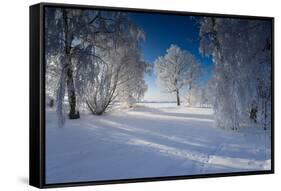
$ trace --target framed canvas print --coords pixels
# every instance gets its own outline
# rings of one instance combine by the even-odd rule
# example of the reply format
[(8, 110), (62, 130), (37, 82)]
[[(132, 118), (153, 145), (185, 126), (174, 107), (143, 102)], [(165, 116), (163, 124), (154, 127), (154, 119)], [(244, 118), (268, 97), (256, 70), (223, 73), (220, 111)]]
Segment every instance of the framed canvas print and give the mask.
[(274, 19), (270, 17), (231, 15), (153, 10), (41, 3), (30, 7), (30, 184), (40, 188), (134, 182), (245, 175), (265, 174), (274, 173)]

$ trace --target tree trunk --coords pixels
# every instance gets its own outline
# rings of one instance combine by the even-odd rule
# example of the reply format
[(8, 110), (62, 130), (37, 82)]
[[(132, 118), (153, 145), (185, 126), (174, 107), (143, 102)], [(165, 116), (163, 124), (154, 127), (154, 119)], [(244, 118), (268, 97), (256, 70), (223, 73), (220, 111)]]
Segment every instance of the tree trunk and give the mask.
[(191, 92), (192, 86), (192, 82), (189, 82), (188, 95), (187, 102), (189, 107), (193, 106), (192, 105), (191, 100)]
[(73, 38), (73, 35), (70, 33), (69, 28), (69, 20), (66, 9), (63, 12), (64, 27), (65, 51), (65, 58), (66, 56), (64, 67), (65, 65), (67, 76), (67, 88), (69, 107), (70, 107), (69, 114), (69, 119), (76, 119), (80, 117), (79, 113), (80, 112), (76, 111), (76, 99), (74, 83), (73, 76), (73, 72), (71, 58), (71, 46)]
[(177, 106), (180, 106), (180, 99), (179, 94), (179, 90), (176, 90), (177, 102)]
[(267, 128), (267, 102), (265, 99), (264, 104), (264, 130), (268, 129)]
[(76, 119), (80, 117), (79, 113), (80, 112), (76, 111), (76, 97), (74, 84), (73, 77), (73, 70), (70, 68), (68, 68), (67, 71), (67, 86), (68, 100), (70, 109), (69, 112), (69, 119)]

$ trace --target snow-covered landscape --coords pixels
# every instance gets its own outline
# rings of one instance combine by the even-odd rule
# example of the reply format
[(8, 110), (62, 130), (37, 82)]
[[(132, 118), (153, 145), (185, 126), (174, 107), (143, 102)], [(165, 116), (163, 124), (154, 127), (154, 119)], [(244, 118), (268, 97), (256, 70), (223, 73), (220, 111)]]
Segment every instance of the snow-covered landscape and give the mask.
[(46, 149), (46, 184), (157, 177), (259, 171), (271, 170), (272, 92), (272, 39), (271, 22), (266, 20), (173, 15), (150, 13), (106, 11), (89, 9), (75, 9), (48, 7), (45, 11), (45, 67)]
[(184, 107), (178, 108), (172, 104), (139, 104), (134, 108), (119, 112), (118, 109), (101, 117), (95, 117), (90, 114), (81, 115), (81, 119), (73, 121), (66, 120), (66, 128), (57, 128), (55, 112), (51, 110), (47, 111), (46, 148), (46, 177), (47, 183), (105, 180), (152, 177), (203, 174), (209, 173), (232, 172), (263, 170), (269, 170), (271, 157), (270, 138), (262, 129), (247, 128), (240, 132), (227, 131), (215, 127), (212, 108), (190, 108)]

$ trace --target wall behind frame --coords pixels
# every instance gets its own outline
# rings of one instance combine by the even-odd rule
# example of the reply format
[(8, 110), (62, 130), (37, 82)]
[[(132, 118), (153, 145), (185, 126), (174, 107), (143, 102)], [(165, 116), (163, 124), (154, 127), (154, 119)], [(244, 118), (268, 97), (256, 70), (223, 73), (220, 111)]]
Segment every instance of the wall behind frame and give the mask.
[[(1, 3), (0, 20), (1, 26), (0, 35), (1, 39), (0, 48), (1, 55), (0, 70), (0, 85), (1, 89), (0, 98), (0, 125), (1, 129), (0, 138), (0, 149), (1, 153), (0, 168), (1, 190), (28, 190), (32, 191), (38, 189), (28, 186), (28, 157), (29, 153), (28, 148), (28, 111), (29, 105), (28, 101), (29, 87), (29, 50), (28, 46), (29, 42), (29, 27), (28, 10), (29, 5), (40, 2), (33, 0), (28, 1), (4, 1)], [(249, 190), (262, 191), (277, 187), (281, 177), (279, 166), (280, 157), (279, 146), (281, 143), (281, 133), (279, 129), (281, 122), (279, 117), (281, 112), (280, 108), (281, 104), (277, 97), (281, 97), (281, 90), (278, 84), (281, 79), (281, 68), (278, 64), (281, 60), (278, 54), (281, 43), (280, 38), (277, 34), (281, 34), (281, 14), (277, 7), (280, 7), (278, 1), (272, 0), (258, 0), (254, 2), (242, 0), (229, 1), (217, 0), (210, 1), (198, 0), (174, 0), (170, 1), (156, 0), (136, 0), (132, 1), (124, 0), (82, 0), (78, 1), (62, 0), (48, 2), (61, 3), (84, 4), (94, 4), (104, 6), (120, 6), (140, 8), (163, 9), (202, 12), (267, 16), (275, 16), (275, 75), (275, 109), (275, 143), (276, 147), (275, 151), (276, 171), (276, 175), (261, 175), (237, 177), (217, 178), (186, 180), (160, 182), (144, 183), (138, 183), (114, 185), (77, 187), (60, 189), (54, 190), (88, 191), (86, 190), (113, 191), (117, 190), (128, 191), (159, 190), (163, 191), (178, 190), (214, 190), (218, 191), (226, 189), (230, 191), (245, 190)]]

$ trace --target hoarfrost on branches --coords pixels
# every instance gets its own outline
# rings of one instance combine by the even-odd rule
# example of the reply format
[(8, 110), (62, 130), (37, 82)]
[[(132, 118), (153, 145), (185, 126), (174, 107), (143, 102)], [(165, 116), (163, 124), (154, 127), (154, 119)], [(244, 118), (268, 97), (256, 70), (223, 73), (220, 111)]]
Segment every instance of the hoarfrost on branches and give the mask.
[(67, 109), (69, 118), (74, 119), (79, 118), (79, 109), (87, 108), (94, 114), (101, 115), (118, 96), (120, 101), (128, 101), (132, 103), (132, 98), (139, 100), (144, 94), (147, 88), (143, 78), (148, 65), (143, 59), (140, 50), (139, 44), (145, 37), (144, 32), (131, 21), (125, 13), (75, 9), (70, 9), (48, 8), (46, 12), (46, 66), (47, 94), (50, 100), (55, 100), (60, 125), (64, 123), (64, 110)]
[(158, 57), (158, 58), (155, 62), (155, 69), (157, 77), (157, 81), (160, 86), (165, 92), (172, 93), (176, 94), (177, 105), (179, 106), (181, 101), (180, 100), (180, 91), (183, 87), (188, 85), (190, 92), (198, 75), (200, 70), (200, 66), (194, 55), (187, 51), (182, 49), (176, 45), (172, 44), (168, 50), (167, 48), (167, 53), (163, 56)]
[(257, 21), (242, 19), (208, 18), (201, 19), (200, 34), (200, 50), (202, 54), (212, 57), (215, 67), (214, 77), (215, 83), (214, 98), (213, 103), (217, 125), (218, 127), (236, 130), (240, 128), (245, 120), (250, 119), (256, 122), (262, 123), (265, 130), (270, 126), (271, 121), (269, 117), (271, 109), (271, 50), (271, 31), (270, 22), (266, 21)]

